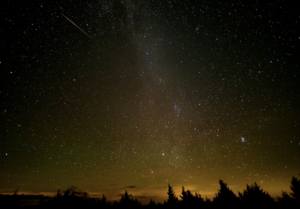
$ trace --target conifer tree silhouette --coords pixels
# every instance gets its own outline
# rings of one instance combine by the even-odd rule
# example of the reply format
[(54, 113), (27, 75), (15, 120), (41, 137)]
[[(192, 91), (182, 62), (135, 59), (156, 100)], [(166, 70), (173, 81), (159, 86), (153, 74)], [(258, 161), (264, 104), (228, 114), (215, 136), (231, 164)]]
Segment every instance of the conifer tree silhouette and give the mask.
[(239, 200), (237, 196), (233, 193), (233, 191), (228, 188), (226, 183), (222, 182), (224, 181), (220, 179), (219, 181), (220, 187), (217, 194), (216, 195), (213, 199), (214, 204), (218, 205), (223, 204), (235, 206), (238, 204)]
[(205, 206), (205, 208), (211, 208), (212, 202), (211, 200), (206, 197), (208, 196), (206, 196), (204, 204)]
[(120, 201), (120, 205), (121, 204), (127, 205), (129, 202), (130, 201), (129, 196), (127, 191), (125, 191), (124, 197), (123, 194)]
[(195, 194), (195, 201), (197, 205), (203, 205), (204, 204), (204, 200), (201, 196), (200, 194), (196, 193)]
[(183, 202), (186, 202), (187, 200), (187, 193), (184, 188), (183, 186), (182, 189), (181, 196), (180, 196)]
[(150, 201), (148, 205), (150, 207), (155, 207), (156, 205), (155, 200), (154, 202), (151, 198)]
[(292, 192), (290, 193), (293, 198), (298, 202), (300, 203), (300, 180), (299, 180), (293, 176), (292, 179), (290, 189), (291, 187)]
[(60, 198), (61, 195), (60, 190), (61, 189), (58, 189), (56, 197), (59, 198)]
[(194, 206), (197, 205), (197, 206), (202, 205), (200, 204), (204, 203), (204, 201), (200, 194), (195, 193), (195, 195), (193, 195), (190, 191), (190, 190), (185, 191), (184, 187), (182, 187), (182, 191), (181, 196), (180, 196), (182, 200), (183, 206), (188, 207)]
[(102, 207), (103, 205), (103, 207), (106, 206), (106, 198), (104, 194), (103, 195), (103, 196), (100, 203)]
[(295, 205), (296, 202), (295, 201), (290, 195), (283, 191), (282, 192), (282, 196), (280, 197), (278, 197), (278, 204), (283, 207), (290, 208), (291, 208), (292, 205)]
[(71, 191), (67, 189), (64, 193), (64, 197), (65, 197), (69, 196), (70, 192)]
[(120, 205), (123, 207), (130, 208), (134, 208), (139, 206), (142, 204), (135, 198), (136, 199), (132, 199), (134, 198), (130, 199), (127, 191), (125, 191), (124, 197), (122, 194), (122, 197), (120, 201)]
[(168, 190), (167, 195), (168, 193), (168, 198), (167, 203), (171, 205), (173, 205), (177, 203), (178, 201), (178, 199), (175, 195), (175, 191), (174, 193), (172, 186), (171, 188), (170, 183), (168, 186)]
[(272, 205), (274, 202), (273, 198), (266, 192), (264, 192), (261, 188), (260, 190), (260, 186), (258, 186), (256, 182), (250, 186), (247, 183), (247, 187), (245, 191), (242, 193), (239, 192), (239, 196), (243, 204), (248, 205), (246, 206), (252, 205), (256, 205), (260, 204), (267, 205)]

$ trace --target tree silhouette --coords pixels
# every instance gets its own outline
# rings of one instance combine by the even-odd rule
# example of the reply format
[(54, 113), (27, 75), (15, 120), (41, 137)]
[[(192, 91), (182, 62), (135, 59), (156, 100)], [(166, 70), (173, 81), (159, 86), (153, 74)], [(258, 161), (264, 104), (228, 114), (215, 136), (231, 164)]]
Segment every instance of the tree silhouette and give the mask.
[(123, 207), (130, 208), (135, 208), (140, 206), (142, 204), (135, 198), (136, 199), (132, 199), (134, 198), (130, 199), (127, 191), (125, 191), (124, 197), (122, 194), (122, 197), (120, 201), (120, 205)]
[(212, 202), (211, 200), (206, 197), (208, 196), (206, 196), (204, 204), (205, 206), (205, 208), (211, 208)]
[(14, 191), (14, 195), (17, 196), (17, 193), (19, 189), (19, 187), (16, 187), (18, 188)]
[(180, 196), (183, 202), (186, 202), (187, 200), (187, 193), (184, 188), (185, 187), (182, 187), (182, 191), (181, 196)]
[(204, 203), (204, 201), (200, 194), (195, 193), (195, 195), (193, 195), (190, 191), (190, 190), (185, 191), (184, 187), (182, 187), (182, 193), (181, 193), (182, 195), (180, 196), (182, 200), (183, 206), (190, 207), (196, 205), (202, 205), (200, 204)]
[(178, 201), (178, 199), (175, 195), (175, 191), (174, 193), (173, 189), (170, 185), (169, 183), (168, 188), (168, 193), (167, 191), (168, 197), (167, 204), (168, 204), (172, 205), (177, 203)]
[(250, 186), (247, 183), (247, 187), (245, 191), (242, 193), (239, 192), (239, 196), (243, 204), (250, 205), (255, 205), (262, 204), (266, 205), (267, 204), (272, 205), (274, 202), (273, 198), (266, 192), (264, 192), (261, 188), (260, 190), (260, 186), (258, 186), (256, 182)]
[(195, 200), (198, 205), (201, 204), (205, 203), (204, 202), (204, 199), (202, 198), (200, 194), (196, 193), (195, 194)]
[(291, 185), (290, 187), (292, 191), (291, 193), (290, 193), (293, 198), (299, 202), (300, 202), (300, 180), (296, 179), (298, 178), (292, 177)]
[(234, 205), (234, 206), (238, 204), (239, 200), (237, 196), (233, 193), (233, 191), (228, 188), (226, 183), (222, 182), (224, 181), (220, 179), (219, 181), (220, 187), (220, 189), (216, 195), (213, 200), (214, 204), (220, 205), (221, 204)]
[(70, 192), (70, 190), (68, 188), (64, 193), (64, 197), (65, 197), (69, 196)]
[(122, 195), (120, 202), (120, 204), (126, 204), (130, 201), (129, 196), (127, 191), (126, 190), (124, 196)]
[(60, 198), (61, 195), (60, 190), (61, 189), (59, 189), (56, 196), (58, 198)]
[[(278, 197), (278, 203), (276, 203), (270, 195), (258, 186), (256, 182), (251, 185), (246, 184), (246, 188), (241, 194), (239, 191), (239, 199), (223, 180), (219, 180), (220, 188), (211, 202), (208, 198), (204, 201), (200, 194), (194, 193), (182, 187), (182, 191), (180, 197), (183, 200), (179, 201), (172, 187), (168, 184), (168, 197), (167, 201), (164, 201), (164, 204), (156, 203), (151, 199), (148, 205), (142, 206), (140, 202), (135, 197), (135, 199), (125, 191), (120, 201), (114, 201), (113, 206), (109, 202), (108, 203), (104, 194), (101, 199), (90, 198), (86, 192), (82, 192), (74, 187), (70, 187), (66, 191), (62, 192), (58, 190), (56, 195), (52, 199), (41, 197), (39, 207), (42, 208), (107, 208), (138, 208), (145, 207), (150, 209), (155, 208), (163, 209), (164, 208), (204, 208), (225, 207), (229, 207), (233, 208), (238, 207), (260, 207), (265, 206), (272, 208), (275, 206), (279, 206), (283, 208), (299, 208), (300, 204), (299, 198), (300, 180), (294, 177), (291, 179), (291, 185), (290, 187), (292, 192), (290, 194), (282, 191), (281, 197)], [(22, 200), (27, 197), (18, 195), (16, 190), (13, 195), (2, 195), (0, 192), (0, 202), (4, 205), (9, 205), (14, 208), (23, 205)]]
[(106, 198), (104, 194), (103, 195), (103, 196), (100, 202), (101, 206), (104, 206), (102, 207), (106, 206)]
[(289, 208), (293, 208), (291, 206), (296, 204), (295, 198), (294, 200), (290, 195), (285, 192), (282, 191), (282, 197), (278, 197), (278, 204), (283, 207)]
[(154, 202), (151, 198), (150, 201), (148, 205), (148, 207), (150, 207), (151, 208), (156, 206), (155, 200)]

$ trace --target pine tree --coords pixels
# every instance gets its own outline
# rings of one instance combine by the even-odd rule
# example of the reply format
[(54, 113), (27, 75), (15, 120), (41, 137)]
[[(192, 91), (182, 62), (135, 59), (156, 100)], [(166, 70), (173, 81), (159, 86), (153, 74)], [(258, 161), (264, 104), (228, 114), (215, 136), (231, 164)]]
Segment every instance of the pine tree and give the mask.
[(215, 204), (219, 204), (236, 205), (238, 203), (238, 199), (236, 195), (233, 192), (233, 191), (228, 188), (226, 183), (223, 182), (223, 180), (219, 180), (220, 188), (220, 189), (214, 198), (213, 201)]
[(100, 203), (103, 207), (104, 206), (106, 205), (106, 198), (104, 194), (103, 195), (103, 196)]
[(150, 201), (148, 205), (148, 206), (152, 207), (156, 206), (155, 200), (154, 202), (151, 198)]
[(125, 191), (124, 199), (127, 200), (129, 200), (129, 196), (127, 191)]
[(292, 200), (291, 196), (286, 193), (287, 192), (282, 191), (282, 197), (278, 197), (278, 202), (281, 203), (285, 204), (287, 202), (291, 202)]
[(300, 180), (296, 179), (298, 178), (293, 177), (291, 182), (291, 186), (290, 187), (292, 191), (291, 196), (296, 200), (299, 202), (300, 202)]
[(122, 194), (122, 197), (120, 201), (120, 204), (128, 204), (130, 201), (129, 196), (127, 191), (125, 191), (124, 197)]
[(254, 184), (250, 186), (248, 184), (246, 190), (242, 193), (239, 192), (239, 196), (242, 202), (243, 203), (247, 205), (255, 205), (262, 204), (269, 205), (273, 203), (274, 203), (274, 201), (272, 197), (266, 192), (263, 191), (255, 182)]
[(59, 198), (61, 197), (60, 188), (57, 193), (56, 197)]
[(167, 191), (168, 197), (167, 203), (170, 204), (174, 204), (178, 202), (178, 198), (175, 196), (175, 192), (174, 192), (172, 187), (170, 185), (169, 183), (168, 189), (168, 193)]
[(182, 193), (180, 194), (183, 194), (179, 197), (181, 198), (183, 202), (187, 201), (187, 193), (184, 188), (183, 186), (182, 189)]

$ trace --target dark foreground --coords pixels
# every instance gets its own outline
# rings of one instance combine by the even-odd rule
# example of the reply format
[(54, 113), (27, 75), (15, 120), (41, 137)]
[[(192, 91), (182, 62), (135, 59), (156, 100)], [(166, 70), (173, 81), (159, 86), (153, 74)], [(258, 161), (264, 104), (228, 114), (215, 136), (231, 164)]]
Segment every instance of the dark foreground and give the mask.
[(168, 187), (168, 199), (162, 203), (155, 203), (154, 201), (150, 200), (149, 204), (143, 205), (135, 198), (131, 197), (126, 190), (120, 201), (108, 202), (105, 196), (99, 199), (93, 198), (89, 198), (87, 193), (79, 192), (73, 189), (67, 189), (63, 194), (58, 190), (57, 194), (53, 197), (22, 195), (18, 195), (16, 190), (15, 195), (0, 195), (0, 208), (113, 208), (192, 208), (251, 208), (255, 207), (280, 208), (300, 208), (300, 182), (297, 178), (293, 177), (291, 183), (291, 193), (282, 192), (282, 195), (275, 200), (268, 193), (264, 191), (255, 183), (252, 185), (247, 185), (247, 188), (241, 193), (239, 192), (238, 196), (234, 194), (222, 180), (219, 180), (220, 188), (216, 194), (212, 201), (208, 199), (203, 199), (199, 193), (192, 194), (189, 190), (185, 190), (182, 186), (182, 191), (178, 198), (170, 185)]

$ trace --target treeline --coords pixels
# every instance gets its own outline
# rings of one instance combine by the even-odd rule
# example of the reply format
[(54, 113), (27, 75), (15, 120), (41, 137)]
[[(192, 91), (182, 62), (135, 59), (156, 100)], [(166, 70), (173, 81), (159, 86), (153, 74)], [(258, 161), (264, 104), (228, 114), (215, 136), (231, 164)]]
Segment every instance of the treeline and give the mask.
[[(130, 197), (126, 190), (119, 201), (108, 202), (104, 194), (101, 199), (92, 198), (88, 198), (88, 194), (75, 191), (76, 190), (67, 190), (62, 194), (59, 189), (57, 193), (52, 199), (47, 199), (41, 198), (39, 204), (31, 207), (50, 208), (76, 208), (80, 207), (85, 208), (216, 208), (229, 207), (233, 208), (242, 207), (255, 207), (296, 208), (300, 208), (300, 179), (293, 177), (291, 181), (291, 194), (282, 191), (282, 195), (276, 199), (273, 199), (268, 193), (264, 191), (255, 183), (251, 185), (246, 185), (246, 189), (241, 193), (240, 191), (237, 196), (233, 191), (229, 189), (227, 185), (223, 180), (219, 180), (220, 188), (212, 200), (205, 198), (205, 199), (198, 193), (193, 194), (191, 191), (187, 190), (183, 187), (181, 193), (178, 198), (171, 186), (169, 184), (167, 193), (169, 198), (163, 203), (157, 203), (151, 199), (148, 205), (142, 205), (140, 201)], [(9, 197), (10, 201), (5, 200), (0, 197), (2, 205), (18, 206), (18, 196), (15, 191), (15, 194)]]

